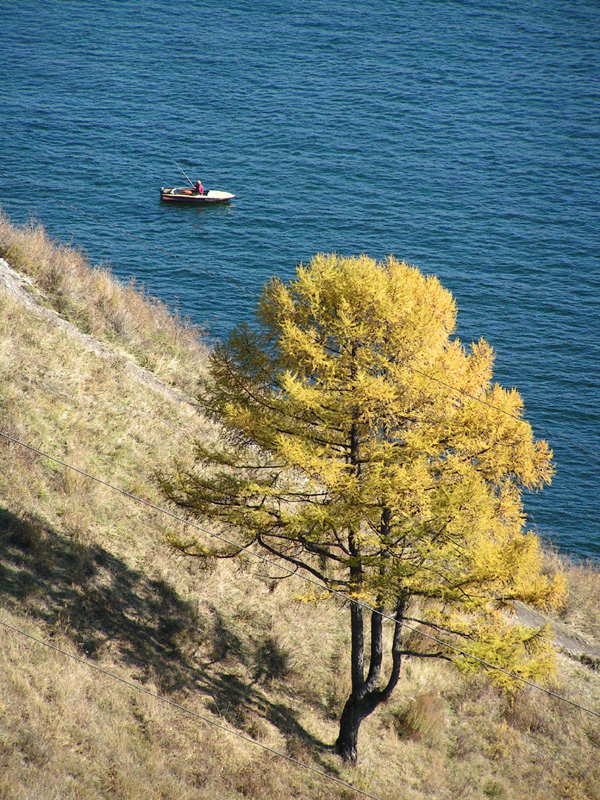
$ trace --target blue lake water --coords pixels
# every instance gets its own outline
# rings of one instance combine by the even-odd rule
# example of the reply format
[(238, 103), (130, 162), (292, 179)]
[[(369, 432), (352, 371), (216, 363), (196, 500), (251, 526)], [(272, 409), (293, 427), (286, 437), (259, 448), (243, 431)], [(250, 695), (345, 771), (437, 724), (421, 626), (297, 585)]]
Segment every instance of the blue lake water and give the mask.
[[(123, 280), (131, 276), (220, 338), (237, 322), (249, 318), (262, 285), (272, 273), (289, 279), (296, 265), (318, 252), (366, 253), (378, 258), (392, 253), (439, 277), (459, 303), (459, 334), (466, 343), (483, 336), (497, 349), (497, 379), (520, 390), (537, 435), (550, 439), (558, 468), (552, 487), (526, 499), (530, 525), (562, 549), (581, 556), (600, 556), (600, 66), (600, 5), (597, 0), (473, 2), (418, 0), (320, 0), (294, 5), (278, 0), (165, 3), (152, 0), (18, 0), (0, 0), (0, 202), (14, 223), (36, 216), (53, 236), (84, 249), (94, 263), (107, 263)], [(207, 186), (237, 194), (229, 208), (167, 208), (159, 201), (159, 186), (185, 183), (173, 161)]]

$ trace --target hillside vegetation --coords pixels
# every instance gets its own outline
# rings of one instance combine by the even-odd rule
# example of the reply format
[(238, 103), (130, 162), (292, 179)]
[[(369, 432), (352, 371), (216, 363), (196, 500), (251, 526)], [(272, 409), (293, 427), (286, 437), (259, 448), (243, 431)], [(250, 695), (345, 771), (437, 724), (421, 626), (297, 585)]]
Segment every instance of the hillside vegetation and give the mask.
[[(18, 800), (71, 798), (258, 799), (359, 798), (359, 794), (298, 767), (263, 747), (277, 750), (385, 800), (447, 798), (510, 798), (528, 800), (600, 798), (600, 720), (545, 694), (525, 688), (510, 698), (499, 693), (484, 676), (463, 677), (449, 664), (412, 658), (392, 699), (363, 724), (359, 765), (345, 767), (332, 752), (339, 714), (349, 692), (350, 676), (345, 673), (348, 611), (339, 600), (312, 602), (310, 589), (298, 579), (274, 582), (266, 569), (249, 557), (236, 564), (185, 558), (170, 547), (168, 539), (186, 537), (185, 525), (0, 436), (0, 620), (85, 660), (82, 664), (0, 625), (0, 797)], [(39, 224), (16, 228), (3, 216), (0, 220), (0, 254), (24, 279), (25, 296), (0, 281), (0, 431), (135, 495), (161, 505), (154, 475), (184, 451), (191, 438), (212, 439), (219, 433), (204, 420), (194, 402), (196, 378), (205, 370), (206, 350), (199, 331), (133, 285), (122, 286), (104, 269), (91, 267), (80, 253), (51, 241)], [(600, 644), (600, 575), (596, 568), (548, 555), (547, 570), (554, 571), (559, 563), (569, 579), (570, 597), (558, 620), (591, 643)], [(553, 690), (592, 709), (600, 710), (600, 679), (595, 661), (560, 654)], [(247, 738), (237, 737), (88, 667), (88, 662), (175, 702)]]

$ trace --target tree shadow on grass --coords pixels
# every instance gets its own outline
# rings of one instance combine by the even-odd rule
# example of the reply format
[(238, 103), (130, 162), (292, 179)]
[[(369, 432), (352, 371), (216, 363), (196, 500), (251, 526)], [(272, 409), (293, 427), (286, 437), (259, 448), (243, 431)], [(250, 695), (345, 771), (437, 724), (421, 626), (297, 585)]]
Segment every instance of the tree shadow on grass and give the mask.
[(264, 667), (260, 662), (260, 649), (255, 653), (250, 652), (227, 624), (226, 617), (213, 607), (208, 607), (202, 617), (165, 582), (150, 578), (140, 571), (134, 570), (99, 545), (85, 546), (50, 529), (39, 520), (20, 518), (0, 507), (0, 603), (7, 609), (42, 621), (51, 629), (58, 629), (69, 637), (83, 656), (96, 660), (104, 648), (110, 648), (122, 661), (135, 669), (134, 677), (141, 682), (153, 682), (163, 694), (200, 691), (210, 698), (209, 707), (227, 719), (230, 724), (252, 731), (251, 716), (257, 715), (275, 725), (290, 743), (301, 742), (324, 767), (320, 755), (331, 749), (307, 732), (299, 723), (293, 710), (268, 698), (254, 680)]

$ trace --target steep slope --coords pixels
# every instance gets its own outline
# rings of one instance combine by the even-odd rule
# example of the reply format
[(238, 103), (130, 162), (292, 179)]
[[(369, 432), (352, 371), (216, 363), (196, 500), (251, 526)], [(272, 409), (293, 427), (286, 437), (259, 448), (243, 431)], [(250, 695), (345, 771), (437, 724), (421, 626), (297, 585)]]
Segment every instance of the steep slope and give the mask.
[[(273, 581), (270, 569), (245, 561), (213, 564), (181, 557), (168, 546), (168, 537), (192, 535), (181, 523), (0, 436), (0, 621), (84, 660), (76, 661), (0, 625), (0, 798), (76, 798), (349, 798), (360, 795), (301, 768), (263, 748), (274, 748), (380, 798), (600, 798), (598, 720), (547, 695), (527, 689), (508, 699), (498, 694), (483, 677), (463, 679), (447, 664), (415, 659), (406, 663), (402, 684), (393, 700), (364, 727), (358, 768), (343, 767), (329, 749), (350, 683), (345, 671), (347, 612), (338, 602), (308, 602), (311, 592), (299, 580)], [(153, 474), (181, 453), (191, 438), (218, 436), (193, 403), (195, 380), (207, 356), (196, 329), (171, 317), (162, 305), (88, 266), (80, 255), (50, 241), (39, 225), (20, 230), (0, 221), (0, 254), (7, 262), (0, 285), (0, 431), (124, 490), (160, 505)], [(600, 577), (594, 568), (567, 564), (573, 597), (562, 618), (597, 647)], [(561, 655), (555, 690), (589, 707), (600, 709), (600, 679), (592, 667)], [(139, 690), (160, 694), (239, 735), (231, 735)], [(130, 682), (123, 684), (90, 667), (91, 663)]]

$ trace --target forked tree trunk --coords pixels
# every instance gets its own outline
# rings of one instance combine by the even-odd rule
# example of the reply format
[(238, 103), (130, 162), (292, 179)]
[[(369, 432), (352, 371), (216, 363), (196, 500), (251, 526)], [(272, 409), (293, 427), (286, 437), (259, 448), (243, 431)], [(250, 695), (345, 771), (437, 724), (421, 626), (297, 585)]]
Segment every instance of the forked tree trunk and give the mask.
[(395, 625), (391, 652), (392, 656), (392, 667), (389, 679), (384, 688), (378, 689), (383, 652), (382, 641), (382, 616), (376, 611), (371, 612), (371, 651), (368, 677), (364, 679), (364, 654), (362, 609), (356, 603), (352, 604), (351, 612), (352, 624), (352, 691), (346, 703), (340, 719), (339, 735), (335, 745), (335, 751), (345, 761), (355, 762), (357, 757), (357, 746), (359, 729), (362, 722), (369, 715), (383, 702), (389, 698), (399, 679), (401, 662), (401, 631), (406, 599), (402, 597), (398, 600), (395, 616)]
[(363, 720), (376, 708), (380, 701), (375, 703), (369, 697), (358, 698), (351, 694), (346, 703), (340, 721), (340, 725), (338, 738), (335, 744), (335, 751), (345, 762), (355, 762), (357, 758), (357, 748), (359, 727)]

